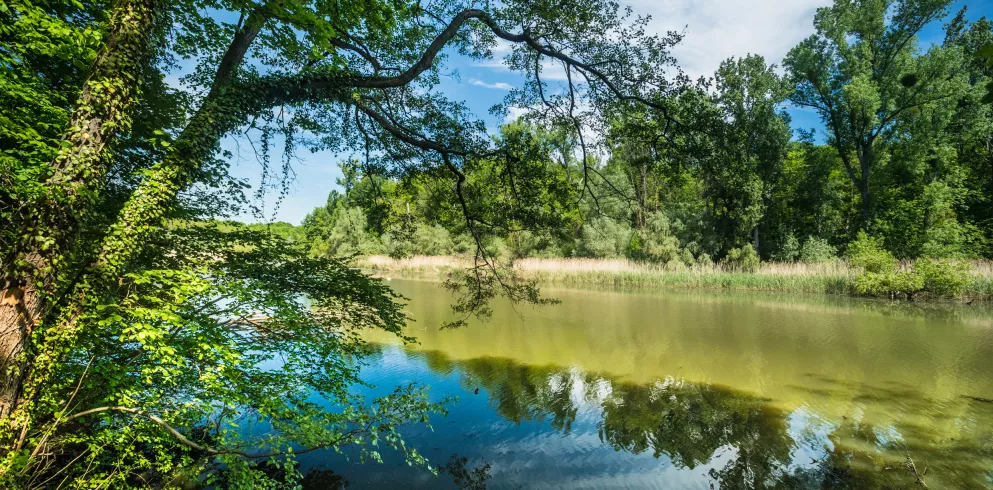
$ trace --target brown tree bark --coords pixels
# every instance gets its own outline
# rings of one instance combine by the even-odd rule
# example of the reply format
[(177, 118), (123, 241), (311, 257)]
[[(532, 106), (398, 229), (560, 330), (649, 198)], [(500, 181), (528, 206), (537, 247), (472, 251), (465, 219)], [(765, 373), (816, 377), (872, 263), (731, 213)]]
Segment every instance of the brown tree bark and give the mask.
[(8, 416), (12, 411), (20, 397), (25, 375), (25, 354), (26, 342), (37, 320), (37, 313), (40, 309), (40, 300), (34, 284), (24, 280), (21, 284), (13, 284), (5, 283), (0, 294), (0, 370), (0, 418)]

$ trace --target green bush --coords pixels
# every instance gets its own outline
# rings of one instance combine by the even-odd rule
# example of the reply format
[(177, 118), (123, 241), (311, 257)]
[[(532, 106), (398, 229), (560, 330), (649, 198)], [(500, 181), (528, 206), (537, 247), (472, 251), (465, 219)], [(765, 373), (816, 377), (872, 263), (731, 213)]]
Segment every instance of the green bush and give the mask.
[(834, 260), (838, 251), (825, 240), (821, 238), (810, 236), (805, 242), (799, 253), (799, 261), (807, 263), (815, 263), (828, 262)]
[(676, 260), (680, 260), (681, 253), (678, 240), (674, 237), (669, 236), (665, 237), (653, 237), (647, 238), (639, 236), (641, 247), (634, 256), (635, 258), (652, 262), (664, 264)]
[(961, 296), (973, 282), (973, 274), (969, 264), (961, 261), (926, 259), (918, 259), (911, 270), (898, 270), (893, 266), (888, 270), (879, 272), (866, 270), (857, 276), (852, 285), (856, 294), (872, 296), (905, 296), (909, 299), (922, 292), (941, 297), (952, 297)]
[(665, 271), (676, 272), (682, 272), (687, 271), (692, 263), (688, 264), (678, 257), (664, 264)]
[(781, 248), (771, 256), (774, 260), (784, 262), (792, 262), (797, 260), (801, 254), (799, 242), (795, 236), (790, 232), (786, 237)]
[(333, 212), (330, 217), (330, 222), (326, 230), (322, 230), (323, 235), (315, 238), (311, 250), (313, 256), (320, 257), (357, 255), (367, 255), (379, 253), (383, 250), (383, 246), (375, 235), (367, 231), (367, 220), (362, 208), (339, 206)]
[(540, 255), (540, 251), (545, 247), (545, 242), (544, 237), (528, 230), (521, 230), (523, 231), (513, 232), (508, 235), (507, 243), (515, 259), (533, 257)]
[(913, 271), (900, 271), (893, 270), (881, 273), (873, 272), (865, 272), (859, 275), (854, 281), (853, 288), (856, 294), (870, 296), (889, 296), (904, 295), (911, 297), (923, 290), (924, 282), (921, 276)]
[(942, 297), (953, 297), (962, 295), (973, 281), (973, 275), (971, 267), (968, 263), (961, 261), (927, 259), (923, 258), (917, 260), (914, 265), (914, 272), (921, 277), (923, 291)]
[(474, 252), (477, 246), (475, 241), (471, 235), (467, 233), (462, 233), (454, 237), (453, 253), (458, 254), (469, 254)]
[(759, 257), (751, 244), (747, 244), (739, 248), (735, 248), (730, 250), (722, 262), (728, 269), (738, 272), (747, 272), (752, 273), (758, 271), (760, 263)]
[(856, 239), (849, 244), (848, 249), (848, 257), (851, 264), (855, 267), (860, 268), (869, 273), (884, 274), (893, 270), (896, 263), (895, 259), (891, 253), (883, 249), (881, 240), (875, 239), (870, 237), (863, 231), (859, 231)]

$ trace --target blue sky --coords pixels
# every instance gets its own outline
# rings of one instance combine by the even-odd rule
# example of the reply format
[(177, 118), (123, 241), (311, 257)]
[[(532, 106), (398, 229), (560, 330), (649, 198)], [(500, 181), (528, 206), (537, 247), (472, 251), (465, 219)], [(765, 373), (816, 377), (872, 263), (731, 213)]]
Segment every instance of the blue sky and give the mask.
[[(763, 55), (767, 61), (779, 64), (790, 48), (812, 33), (812, 21), (816, 8), (831, 4), (830, 0), (633, 0), (626, 2), (639, 14), (652, 15), (650, 27), (657, 32), (684, 31), (684, 42), (673, 51), (685, 73), (693, 78), (712, 75), (722, 60), (752, 53)], [(439, 87), (450, 99), (461, 100), (494, 130), (504, 119), (488, 113), (490, 107), (500, 102), (509, 88), (520, 83), (521, 77), (503, 67), (498, 59), (488, 63), (481, 63), (451, 54), (447, 66), (447, 73)], [(312, 209), (325, 203), (329, 192), (337, 187), (335, 181), (341, 174), (336, 164), (350, 156), (325, 152), (312, 153), (300, 150), (293, 168), (297, 176), (290, 184), (289, 193), (276, 207), (273, 193), (261, 204), (265, 210), (264, 220), (276, 220), (299, 224)], [(237, 153), (238, 145), (242, 145), (241, 158), (234, 158), (232, 172), (235, 176), (245, 178), (254, 186), (259, 183), (260, 167), (251, 152), (245, 150), (247, 141), (237, 142), (229, 138), (223, 144), (224, 148)], [(966, 2), (960, 0), (950, 9), (954, 13), (965, 4), (969, 4), (969, 19), (993, 15), (993, 0), (973, 0)], [(795, 128), (820, 129), (821, 123), (818, 116), (811, 111), (788, 107)], [(941, 24), (929, 25), (922, 34), (923, 43), (940, 42), (943, 37)], [(251, 222), (259, 220), (255, 215), (247, 214), (238, 219)]]

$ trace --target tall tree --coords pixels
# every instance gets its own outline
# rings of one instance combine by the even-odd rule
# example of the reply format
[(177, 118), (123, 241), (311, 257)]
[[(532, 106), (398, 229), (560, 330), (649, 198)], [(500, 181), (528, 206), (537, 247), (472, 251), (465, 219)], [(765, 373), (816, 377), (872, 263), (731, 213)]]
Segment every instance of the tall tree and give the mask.
[[(964, 64), (959, 68), (968, 79), (969, 89), (958, 102), (950, 129), (959, 162), (969, 170), (970, 192), (967, 208), (968, 216), (985, 230), (988, 244), (993, 244), (993, 190), (993, 100), (990, 96), (993, 92), (993, 21), (984, 17), (970, 24), (965, 19), (966, 9), (962, 9), (947, 26), (945, 45), (962, 50)], [(987, 247), (986, 256), (991, 252)]]
[(703, 174), (712, 212), (726, 248), (738, 246), (743, 237), (751, 234), (754, 248), (760, 250), (760, 224), (775, 191), (774, 186), (782, 169), (790, 137), (789, 116), (777, 109), (788, 94), (773, 65), (767, 65), (763, 57), (751, 54), (744, 58), (727, 60), (722, 63), (715, 76), (714, 102), (717, 108), (717, 119), (713, 121), (713, 153), (703, 160)]
[(815, 109), (824, 121), (831, 145), (835, 148), (853, 185), (860, 193), (863, 225), (869, 226), (873, 208), (873, 172), (886, 157), (887, 144), (899, 119), (927, 106), (954, 101), (960, 92), (960, 78), (948, 77), (956, 60), (954, 52), (935, 45), (923, 52), (918, 43), (918, 35), (925, 26), (945, 15), (949, 0), (844, 0), (818, 10), (814, 22), (816, 33), (791, 50), (784, 61), (788, 73), (796, 84), (796, 89), (790, 99), (794, 104)]

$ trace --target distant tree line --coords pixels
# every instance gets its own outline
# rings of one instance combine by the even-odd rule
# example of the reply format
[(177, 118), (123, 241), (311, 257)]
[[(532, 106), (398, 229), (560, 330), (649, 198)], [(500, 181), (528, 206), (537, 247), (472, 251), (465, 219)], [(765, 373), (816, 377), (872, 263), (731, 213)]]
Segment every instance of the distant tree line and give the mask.
[[(840, 3), (817, 12), (814, 34), (793, 48), (784, 60), (783, 75), (758, 54), (725, 60), (712, 77), (686, 84), (669, 106), (681, 124), (674, 128), (644, 109), (618, 107), (602, 134), (598, 152), (586, 152), (589, 142), (531, 121), (528, 116), (502, 127), (494, 138), (513, 151), (513, 169), (502, 160), (477, 158), (465, 167), (466, 197), (485, 233), (484, 245), (503, 257), (623, 257), (677, 266), (704, 263), (755, 252), (763, 260), (819, 262), (843, 255), (862, 230), (898, 259), (993, 257), (993, 108), (987, 88), (992, 82), (993, 23), (985, 18), (970, 23), (962, 10), (946, 23), (943, 42), (924, 46), (917, 37), (922, 28), (943, 18), (946, 1), (899, 3), (888, 12), (883, 3)], [(451, 254), (471, 251), (476, 246), (449, 180), (440, 180), (428, 173), (391, 177), (360, 160), (342, 162), (341, 192), (332, 192), (325, 206), (315, 209), (302, 223), (313, 254)], [(792, 131), (786, 104), (817, 112), (824, 124), (823, 131)]]

